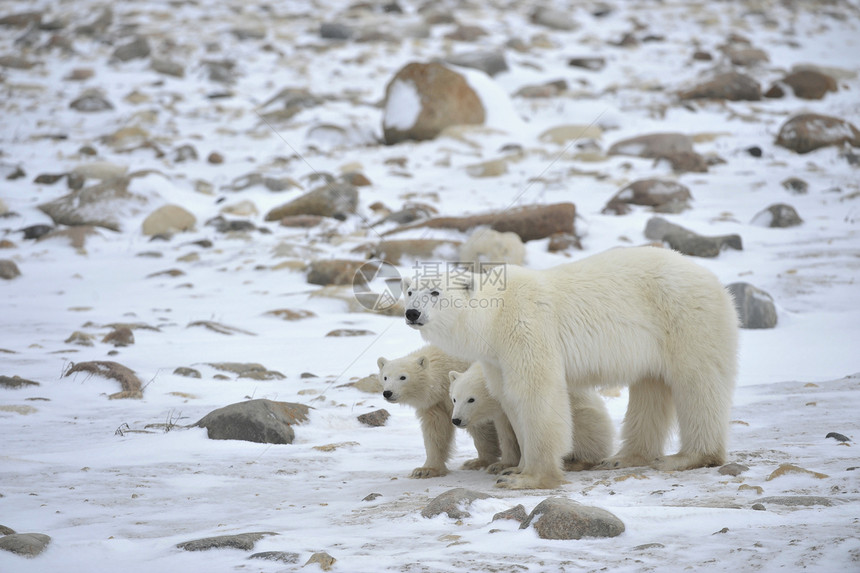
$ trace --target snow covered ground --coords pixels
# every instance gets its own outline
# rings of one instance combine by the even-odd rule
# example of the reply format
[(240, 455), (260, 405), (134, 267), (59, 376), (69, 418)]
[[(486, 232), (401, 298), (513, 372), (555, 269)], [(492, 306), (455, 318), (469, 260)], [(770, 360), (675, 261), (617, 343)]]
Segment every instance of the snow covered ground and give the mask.
[[(335, 571), (787, 570), (850, 571), (860, 568), (858, 409), (860, 405), (860, 203), (858, 169), (837, 146), (801, 155), (773, 144), (780, 124), (804, 110), (860, 123), (860, 9), (857, 2), (555, 2), (580, 25), (570, 32), (531, 23), (532, 3), (439, 2), (461, 24), (480, 25), (488, 34), (469, 43), (444, 39), (456, 24), (430, 25), (425, 39), (407, 33), (422, 22), (417, 3), (401, 2), (402, 14), (346, 9), (350, 2), (139, 2), (114, 4), (112, 23), (96, 37), (73, 31), (97, 18), (105, 5), (89, 0), (9, 1), (0, 15), (43, 10), (42, 22), (66, 22), (57, 30), (0, 26), (0, 55), (18, 55), (33, 67), (4, 65), (0, 154), (0, 239), (9, 241), (0, 258), (14, 261), (22, 276), (0, 282), (0, 375), (38, 381), (40, 386), (0, 390), (0, 526), (51, 536), (47, 550), (31, 560), (0, 550), (0, 571), (276, 571), (301, 569), (315, 552), (328, 552)], [(693, 209), (665, 217), (704, 235), (740, 234), (745, 248), (698, 261), (728, 283), (746, 280), (774, 296), (780, 321), (775, 329), (743, 331), (729, 458), (750, 468), (735, 478), (711, 468), (668, 474), (645, 468), (567, 474), (569, 483), (554, 491), (511, 492), (494, 488), (490, 474), (455, 469), (444, 478), (408, 479), (424, 456), (415, 414), (349, 384), (376, 372), (376, 358), (402, 356), (423, 343), (401, 318), (350, 310), (342, 300), (317, 296), (300, 265), (313, 259), (354, 258), (351, 248), (378, 240), (376, 201), (396, 211), (407, 201), (427, 202), (445, 216), (565, 201), (576, 203), (583, 249), (551, 255), (546, 240), (527, 242), (527, 265), (543, 268), (615, 247), (648, 242), (641, 233), (652, 213), (642, 206), (623, 216), (600, 214), (607, 201), (625, 184), (644, 177), (674, 178), (691, 188)], [(485, 97), (489, 128), (420, 143), (380, 144), (385, 85), (404, 64), (476, 49), (499, 49), (515, 38), (527, 48), (504, 50), (510, 70), (472, 83)], [(120, 212), (121, 231), (99, 229), (77, 250), (64, 238), (25, 240), (21, 228), (52, 222), (37, 206), (67, 193), (66, 182), (35, 183), (37, 175), (65, 173), (96, 161), (127, 167), (135, 176), (128, 190), (149, 199), (145, 205)], [(675, 93), (727, 64), (720, 48), (732, 34), (743, 36), (770, 59), (749, 71), (766, 88), (797, 64), (816, 64), (836, 76), (839, 90), (823, 98), (679, 103)], [(181, 429), (214, 409), (250, 398), (306, 403), (314, 409), (290, 446), (209, 440), (204, 429)], [(546, 129), (569, 124), (601, 126), (600, 151), (622, 139), (656, 131), (695, 135), (697, 153), (723, 158), (706, 173), (673, 174), (666, 161), (597, 154), (540, 140)], [(492, 521), (493, 514), (521, 503), (528, 510), (554, 494), (606, 509), (621, 518), (627, 530), (617, 538), (551, 542), (511, 521)], [(360, 170), (373, 184), (360, 189), (359, 214), (307, 230), (263, 222), (264, 213), (316, 186), (313, 175)], [(268, 531), (253, 550), (297, 553), (295, 563), (253, 560), (236, 548), (187, 553), (175, 545), (195, 538)], [(71, 363), (110, 359), (133, 369), (144, 384), (142, 400), (109, 400), (118, 382), (95, 376), (62, 376)], [(143, 218), (165, 203), (179, 204), (197, 217), (196, 229), (161, 242), (141, 234)], [(429, 499), (457, 486), (494, 495), (471, 505), (469, 519), (420, 516)], [(261, 121), (268, 100), (286, 87), (305, 88), (323, 100), (283, 122)], [(374, 43), (320, 39), (321, 21), (404, 36)], [(750, 224), (757, 214), (773, 203), (791, 203), (805, 223), (778, 230)], [(222, 233), (204, 223), (243, 200), (247, 219), (262, 231)], [(522, 157), (497, 178), (475, 178), (466, 167), (503, 156), (509, 143), (523, 147)], [(212, 362), (259, 363), (286, 376), (281, 380), (251, 380), (217, 371)], [(233, 180), (250, 173), (293, 180), (303, 187), (276, 192), (259, 185), (232, 192)], [(136, 34), (148, 37), (154, 53), (146, 58), (112, 63), (111, 52)], [(86, 114), (68, 107), (86, 88), (98, 88), (114, 109)], [(550, 99), (509, 97), (522, 87), (565, 79), (569, 89)], [(134, 345), (118, 348), (100, 341), (118, 323), (134, 325)], [(210, 80), (206, 62), (232, 60), (233, 83)], [(366, 427), (355, 416), (384, 407), (393, 414), (384, 427)], [(182, 64), (184, 77), (165, 76), (149, 69), (156, 56)], [(600, 72), (567, 66), (569, 57), (592, 55), (606, 58)], [(307, 309), (315, 316), (290, 323), (267, 313), (279, 309)], [(474, 455), (468, 437), (461, 432), (452, 469)], [(626, 393), (606, 397), (619, 427), (626, 405)], [(809, 183), (807, 194), (790, 194), (781, 183), (792, 176)], [(325, 333), (342, 328), (369, 330), (373, 335), (327, 338)], [(813, 496), (814, 506), (783, 505), (777, 496)], [(191, 324), (200, 320), (242, 330), (229, 335)], [(76, 330), (93, 336), (93, 347), (65, 342)], [(175, 151), (185, 144), (196, 148), (197, 160), (177, 161)], [(452, 230), (406, 235), (464, 240)], [(178, 366), (198, 369), (201, 379), (174, 374)], [(67, 80), (75, 69), (92, 70), (89, 80)], [(627, 32), (640, 39), (636, 46), (616, 46)], [(691, 59), (696, 49), (712, 53), (712, 62)], [(832, 431), (851, 438), (846, 444), (824, 437)], [(780, 474), (783, 463), (809, 471)]]

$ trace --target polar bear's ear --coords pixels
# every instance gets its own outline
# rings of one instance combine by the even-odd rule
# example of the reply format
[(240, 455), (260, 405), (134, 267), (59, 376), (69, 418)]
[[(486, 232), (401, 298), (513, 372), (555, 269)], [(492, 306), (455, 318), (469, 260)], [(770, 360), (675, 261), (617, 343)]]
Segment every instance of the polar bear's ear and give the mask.
[(381, 370), (385, 365), (388, 362), (386, 358), (380, 356), (377, 361), (377, 365)]
[(424, 356), (420, 356), (416, 361), (417, 364), (419, 368), (423, 369), (427, 367), (428, 359)]
[(408, 291), (411, 286), (411, 281), (407, 276), (406, 278), (405, 276), (401, 278), (401, 292), (404, 293), (408, 292)]
[(462, 373), (455, 371), (450, 371), (448, 377), (449, 375), (449, 381), (450, 383), (454, 383), (458, 377), (462, 375)]

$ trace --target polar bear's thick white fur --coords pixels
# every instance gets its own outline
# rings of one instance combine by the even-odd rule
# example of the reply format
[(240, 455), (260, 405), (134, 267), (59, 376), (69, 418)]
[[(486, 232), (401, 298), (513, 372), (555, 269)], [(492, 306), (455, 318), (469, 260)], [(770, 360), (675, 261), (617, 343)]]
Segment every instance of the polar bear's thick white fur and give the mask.
[[(520, 453), (518, 443), (508, 420), (499, 401), (492, 397), (488, 391), (481, 362), (474, 362), (465, 373), (450, 372), (450, 393), (453, 404), (453, 424), (466, 429), (472, 424), (493, 421), (498, 434), (501, 451), (501, 460), (487, 469), (492, 473), (498, 473), (518, 465)], [(581, 388), (571, 385), (569, 393), (573, 430), (573, 448), (563, 459), (565, 470), (571, 471), (588, 469), (600, 463), (611, 454), (614, 432), (612, 422), (604, 402), (595, 389)]]
[[(523, 451), (518, 473), (502, 477), (496, 485), (514, 489), (557, 487), (562, 481), (560, 459), (573, 448), (568, 386), (579, 388), (619, 385), (629, 385), (629, 404), (623, 427), (621, 450), (600, 465), (605, 468), (651, 465), (661, 470), (681, 470), (722, 464), (725, 460), (730, 411), (737, 369), (738, 320), (732, 299), (713, 274), (674, 251), (655, 247), (613, 249), (576, 262), (540, 271), (508, 265), (483, 276), (453, 268), (444, 274), (404, 279), (407, 324), (420, 331), (424, 339), (465, 360), (481, 361), (490, 394), (503, 404)], [(681, 446), (677, 454), (663, 457), (663, 447), (675, 415), (679, 426)]]
[(496, 263), (523, 264), (526, 252), (524, 244), (519, 235), (512, 232), (499, 232), (489, 228), (477, 228), (460, 248), (460, 261), (478, 264)]
[[(446, 464), (452, 453), (456, 429), (451, 422), (453, 406), (449, 396), (449, 371), (467, 369), (471, 363), (453, 357), (434, 346), (427, 345), (401, 358), (390, 360), (380, 357), (377, 361), (379, 368), (379, 379), (383, 387), (383, 396), (388, 402), (405, 404), (415, 408), (420, 422), (427, 458), (422, 466), (414, 469), (410, 477), (421, 478), (444, 476), (448, 471)], [(469, 431), (480, 457), (464, 462), (463, 469), (482, 469), (496, 462), (500, 456), (498, 440), (492, 423), (476, 424)]]

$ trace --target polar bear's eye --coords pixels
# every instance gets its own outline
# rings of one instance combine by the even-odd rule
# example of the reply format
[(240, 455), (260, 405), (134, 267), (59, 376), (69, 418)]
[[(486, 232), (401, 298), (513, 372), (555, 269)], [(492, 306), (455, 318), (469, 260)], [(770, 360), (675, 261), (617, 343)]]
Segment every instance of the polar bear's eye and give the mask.
[(469, 398), (467, 402), (470, 403), (474, 403), (475, 401), (475, 399), (473, 398)]
[(452, 402), (455, 403), (457, 402), (456, 398), (452, 398)]
[(406, 376), (404, 375), (402, 376), (400, 376), (400, 380), (406, 380)]
[(438, 290), (434, 290), (430, 292), (430, 295), (433, 297), (437, 297), (441, 294), (440, 293)]

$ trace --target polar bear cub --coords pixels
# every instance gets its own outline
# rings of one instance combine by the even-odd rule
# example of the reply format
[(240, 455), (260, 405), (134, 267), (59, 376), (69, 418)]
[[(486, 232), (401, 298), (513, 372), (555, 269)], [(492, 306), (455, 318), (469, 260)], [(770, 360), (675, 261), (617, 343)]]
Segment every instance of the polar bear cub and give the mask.
[[(466, 370), (471, 363), (453, 357), (434, 346), (428, 345), (393, 361), (380, 356), (377, 362), (379, 369), (379, 379), (383, 387), (383, 396), (388, 402), (408, 405), (416, 409), (416, 414), (419, 419), (427, 458), (423, 465), (413, 470), (411, 478), (426, 478), (443, 476), (449, 473), (446, 464), (452, 453), (456, 429), (451, 423), (453, 406), (449, 397), (449, 371), (454, 370)], [(478, 452), (478, 458), (463, 463), (463, 469), (482, 469), (496, 462), (500, 456), (497, 436), (492, 423), (476, 424), (468, 429)]]
[[(500, 402), (518, 438), (521, 451), (520, 473), (501, 477), (496, 485), (513, 489), (554, 488), (562, 482), (561, 459), (573, 448), (569, 390), (619, 385), (629, 385), (629, 398), (620, 451), (600, 465), (605, 468), (649, 465), (669, 471), (721, 465), (725, 460), (738, 357), (738, 320), (732, 298), (712, 273), (675, 251), (654, 247), (616, 248), (575, 262), (539, 271), (510, 265), (492, 268), (494, 275), (451, 269), (441, 274), (434, 269), (404, 280), (406, 324), (420, 331), (423, 339), (467, 361), (481, 361), (490, 394)], [(665, 457), (663, 449), (674, 419), (680, 432), (680, 451)]]
[[(464, 373), (450, 372), (450, 393), (453, 404), (453, 425), (466, 429), (471, 424), (492, 420), (497, 430), (501, 452), (501, 461), (487, 468), (492, 474), (518, 466), (520, 454), (519, 446), (512, 429), (499, 401), (492, 397), (488, 391), (480, 362), (475, 362)], [(600, 463), (611, 454), (614, 432), (612, 422), (603, 400), (595, 390), (585, 389), (570, 392), (570, 404), (573, 427), (573, 448), (563, 459), (565, 471), (575, 471), (588, 469)]]

